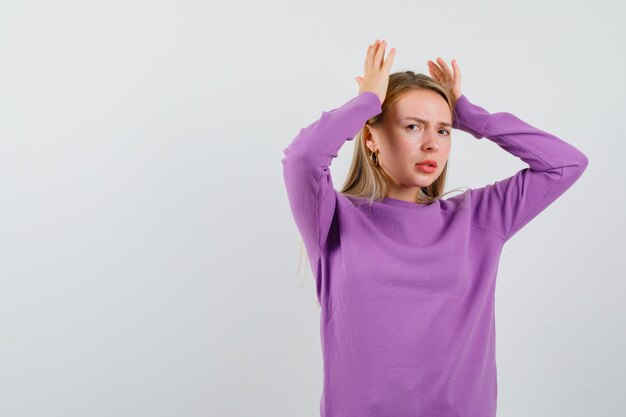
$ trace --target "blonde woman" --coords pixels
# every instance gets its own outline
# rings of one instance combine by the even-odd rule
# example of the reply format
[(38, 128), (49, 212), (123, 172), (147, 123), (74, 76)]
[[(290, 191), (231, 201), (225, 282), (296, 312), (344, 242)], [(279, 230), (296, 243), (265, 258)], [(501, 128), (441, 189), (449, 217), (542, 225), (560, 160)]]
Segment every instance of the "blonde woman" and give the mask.
[[(576, 182), (588, 165), (588, 158), (574, 146), (505, 112), (491, 113), (472, 103), (461, 91), (460, 68), (454, 59), (451, 70), (444, 60), (428, 61), (431, 77), (410, 71), (388, 74), (396, 51), (392, 48), (385, 59), (386, 41), (377, 41), (367, 49), (363, 77), (357, 77), (358, 95), (339, 107), (322, 113), (320, 119), (303, 128), (284, 151), (283, 172), (290, 208), (303, 240), (316, 283), (317, 298), (321, 307), (321, 333), (324, 364), (324, 381), (319, 413), (324, 417), (438, 416), (489, 417), (496, 416), (497, 390), (495, 347), (494, 293), (499, 259), (504, 244)], [(463, 130), (478, 139), (487, 138), (529, 165), (510, 177), (447, 199), (442, 198), (452, 140), (452, 128)], [(340, 192), (334, 189), (329, 166), (345, 141), (355, 139), (355, 152), (347, 181)]]

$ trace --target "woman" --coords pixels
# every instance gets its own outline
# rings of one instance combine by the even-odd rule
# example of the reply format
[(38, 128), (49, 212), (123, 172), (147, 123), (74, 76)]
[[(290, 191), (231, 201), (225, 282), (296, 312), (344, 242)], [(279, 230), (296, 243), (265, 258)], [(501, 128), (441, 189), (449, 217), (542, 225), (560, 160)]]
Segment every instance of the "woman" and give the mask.
[[(303, 239), (317, 285), (317, 298), (321, 306), (321, 331), (325, 381), (319, 410), (324, 417), (439, 416), (487, 417), (496, 415), (497, 389), (495, 346), (494, 294), (498, 262), (503, 246), (511, 237), (560, 196), (582, 175), (589, 159), (576, 148), (553, 135), (537, 129), (509, 113), (489, 113), (461, 94), (459, 65), (453, 60), (453, 72), (443, 60), (428, 63), (432, 77), (410, 71), (388, 75), (395, 52), (393, 47), (385, 60), (385, 41), (373, 43), (366, 53), (364, 77), (356, 77), (360, 93), (340, 107), (323, 113), (320, 119), (302, 129), (285, 150), (282, 162), (290, 208)], [(479, 140), (484, 136), (529, 165), (515, 175), (448, 199), (442, 198), (453, 127), (469, 133)], [(334, 190), (329, 167), (342, 144), (357, 137), (352, 167), (342, 192)]]

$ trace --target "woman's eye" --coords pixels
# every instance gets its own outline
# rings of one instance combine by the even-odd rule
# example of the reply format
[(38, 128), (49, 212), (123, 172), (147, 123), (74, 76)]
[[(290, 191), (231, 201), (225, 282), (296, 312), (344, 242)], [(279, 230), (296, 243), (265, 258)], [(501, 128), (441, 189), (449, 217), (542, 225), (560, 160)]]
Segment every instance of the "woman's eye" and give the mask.
[[(439, 130), (440, 134), (442, 131), (444, 135), (450, 135), (450, 132), (445, 129), (443, 129)], [(411, 130), (416, 130), (411, 128), (413, 127), (416, 127), (421, 129), (421, 126), (413, 124), (412, 125), (408, 125), (407, 128), (409, 128)]]

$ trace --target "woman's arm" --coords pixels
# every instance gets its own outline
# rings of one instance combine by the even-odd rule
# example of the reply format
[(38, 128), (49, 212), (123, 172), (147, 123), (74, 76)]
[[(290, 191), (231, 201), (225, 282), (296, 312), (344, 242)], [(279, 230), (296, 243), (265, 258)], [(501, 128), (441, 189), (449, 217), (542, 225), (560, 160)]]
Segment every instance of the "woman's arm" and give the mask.
[(337, 156), (339, 150), (346, 140), (352, 140), (368, 119), (381, 112), (381, 101), (374, 92), (364, 91), (338, 108), (321, 113), (321, 118), (301, 130), (284, 151), (284, 156), (281, 161), (283, 165), (283, 176), (293, 217), (301, 234), (311, 263), (318, 257), (326, 241), (336, 206), (336, 192), (333, 186), (330, 170), (331, 160)]
[(588, 158), (575, 147), (551, 134), (531, 126), (510, 113), (502, 112), (490, 114), (485, 109), (470, 102), (464, 94), (456, 101), (453, 127), (468, 132), (478, 139), (486, 137), (508, 152), (518, 157), (529, 165), (514, 175), (481, 188), (469, 190), (471, 197), (472, 220), (475, 225), (497, 235), (505, 242), (559, 197), (578, 180), (588, 165)]

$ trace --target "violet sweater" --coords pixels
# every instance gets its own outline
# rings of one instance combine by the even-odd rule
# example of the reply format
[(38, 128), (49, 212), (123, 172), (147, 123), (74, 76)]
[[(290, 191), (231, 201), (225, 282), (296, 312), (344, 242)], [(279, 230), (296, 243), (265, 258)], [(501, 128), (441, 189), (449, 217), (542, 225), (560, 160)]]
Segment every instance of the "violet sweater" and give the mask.
[(560, 196), (581, 176), (588, 164), (588, 158), (578, 149), (553, 135), (539, 130), (507, 112), (490, 113), (461, 96), (456, 102), (453, 126), (479, 139), (484, 136), (529, 165), (510, 177), (447, 199), (439, 199), (430, 204), (419, 204), (387, 197), (369, 206), (367, 199), (344, 195), (334, 189), (329, 166), (346, 140), (352, 140), (368, 119), (381, 112), (381, 101), (373, 92), (363, 92), (340, 107), (321, 114), (321, 118), (301, 130), (284, 151), (283, 172), (291, 212), (304, 242), (316, 283), (317, 297), (321, 305), (320, 328), (324, 368), (324, 378), (320, 409), (321, 417), (491, 417), (496, 415), (497, 383), (495, 340), (494, 294), (499, 260), (503, 246), (509, 239)]

